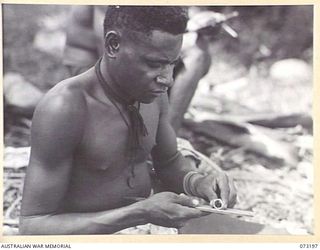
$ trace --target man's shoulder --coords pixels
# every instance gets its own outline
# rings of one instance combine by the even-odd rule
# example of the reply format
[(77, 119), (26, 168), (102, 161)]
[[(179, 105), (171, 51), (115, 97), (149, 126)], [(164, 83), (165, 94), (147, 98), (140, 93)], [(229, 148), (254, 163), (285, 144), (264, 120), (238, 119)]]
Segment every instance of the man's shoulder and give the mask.
[(80, 114), (81, 116), (86, 109), (85, 90), (82, 84), (74, 78), (69, 78), (71, 79), (64, 80), (56, 85), (50, 90), (46, 94), (42, 99), (37, 106), (35, 113), (40, 113), (47, 116), (55, 115), (58, 116), (69, 115), (72, 113), (73, 115)]

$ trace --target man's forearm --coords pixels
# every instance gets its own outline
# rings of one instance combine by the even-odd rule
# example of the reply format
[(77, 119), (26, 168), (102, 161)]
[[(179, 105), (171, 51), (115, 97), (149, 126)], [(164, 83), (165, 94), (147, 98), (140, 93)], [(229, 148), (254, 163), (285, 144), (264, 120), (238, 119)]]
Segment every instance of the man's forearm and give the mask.
[(193, 97), (199, 82), (201, 79), (208, 71), (211, 61), (210, 55), (198, 49), (194, 49), (194, 51), (189, 52), (188, 57), (184, 60), (185, 68), (177, 77), (173, 86), (170, 92), (170, 106), (169, 119), (175, 131), (177, 132), (181, 126), (182, 121), (184, 116)]
[(99, 212), (87, 213), (75, 213), (34, 216), (22, 216), (20, 219), (20, 233), (23, 235), (60, 235), (83, 234), (111, 234), (126, 228), (134, 226), (148, 223), (147, 220), (145, 211), (144, 212), (138, 203), (117, 209)]
[(196, 164), (194, 160), (188, 157), (184, 157), (180, 152), (178, 152), (176, 157), (170, 161), (168, 162), (155, 162), (155, 167), (157, 174), (157, 175), (166, 187), (173, 191), (177, 193), (182, 193), (185, 191), (183, 187), (183, 181), (186, 174), (191, 171), (196, 171), (198, 170), (196, 166)]

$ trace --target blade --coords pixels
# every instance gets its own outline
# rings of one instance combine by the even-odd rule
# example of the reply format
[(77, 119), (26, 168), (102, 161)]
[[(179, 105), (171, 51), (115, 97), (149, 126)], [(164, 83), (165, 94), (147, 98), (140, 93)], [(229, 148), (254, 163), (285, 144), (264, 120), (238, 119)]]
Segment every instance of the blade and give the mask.
[(249, 211), (234, 209), (215, 209), (209, 206), (199, 206), (195, 208), (205, 212), (215, 213), (222, 214), (230, 215), (231, 214), (241, 216), (246, 216), (253, 217), (254, 215), (255, 214), (251, 211)]

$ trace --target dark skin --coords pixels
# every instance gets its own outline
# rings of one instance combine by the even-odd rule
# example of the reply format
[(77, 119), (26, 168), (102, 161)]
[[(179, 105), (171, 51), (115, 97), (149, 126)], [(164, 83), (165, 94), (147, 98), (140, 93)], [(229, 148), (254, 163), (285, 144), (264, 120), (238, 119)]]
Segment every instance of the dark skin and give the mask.
[[(98, 57), (103, 54), (104, 37), (100, 35), (103, 34), (103, 21), (105, 12), (108, 7), (103, 5), (95, 6), (80, 5), (71, 7), (70, 20), (70, 25), (66, 26), (67, 38), (64, 61), (72, 76), (76, 75), (83, 72), (95, 64)], [(192, 47), (186, 48), (182, 51), (183, 55), (183, 62), (185, 70), (181, 70), (176, 76), (174, 85), (170, 90), (170, 96), (169, 100), (170, 106), (169, 120), (176, 132), (179, 131), (183, 117), (186, 112), (200, 80), (208, 71), (211, 64), (211, 56), (208, 47), (211, 33), (206, 35), (199, 32), (196, 42)], [(207, 19), (201, 19), (200, 25), (213, 18), (208, 16)], [(194, 13), (197, 8), (190, 7)]]
[[(173, 67), (179, 56), (183, 35), (175, 35), (155, 30), (149, 36), (136, 32), (136, 41), (132, 43), (132, 38), (125, 35), (125, 30), (112, 30), (105, 35), (106, 45), (100, 69), (108, 83), (120, 85), (125, 91), (121, 94), (129, 100), (136, 100), (142, 102), (140, 111), (149, 133), (143, 140), (143, 149), (136, 156), (134, 171), (133, 188), (128, 187), (127, 180), (131, 169), (125, 156), (128, 134), (128, 130), (118, 111), (104, 93), (97, 79), (93, 69), (73, 78), (68, 79), (56, 85), (42, 100), (37, 107), (33, 118), (32, 135), (32, 152), (25, 182), (21, 213), (20, 228), (21, 234), (108, 234), (133, 226), (149, 223), (170, 227), (181, 227), (187, 220), (206, 215), (194, 207), (197, 205), (191, 197), (175, 194), (183, 192), (182, 180), (187, 172), (195, 169), (193, 162), (184, 158), (179, 154), (175, 161), (165, 162), (177, 152), (176, 137), (168, 119), (168, 101), (166, 91), (171, 84)], [(224, 173), (205, 177), (197, 175), (189, 182), (194, 183), (197, 195), (209, 200), (217, 197), (216, 182), (221, 190), (221, 197), (227, 205), (232, 206), (235, 200), (235, 191), (232, 183)], [(169, 189), (177, 193), (165, 192), (156, 194), (148, 198), (151, 188), (146, 161), (150, 152), (154, 160), (158, 175)], [(125, 197), (132, 196), (147, 197), (147, 199), (131, 204)]]

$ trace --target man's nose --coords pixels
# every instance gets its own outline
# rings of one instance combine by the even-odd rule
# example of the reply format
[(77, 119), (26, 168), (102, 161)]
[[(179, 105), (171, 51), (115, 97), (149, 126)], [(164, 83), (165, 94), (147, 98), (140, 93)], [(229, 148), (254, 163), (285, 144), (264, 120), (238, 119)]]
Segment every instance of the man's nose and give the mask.
[(165, 85), (167, 87), (171, 87), (173, 84), (173, 70), (174, 66), (172, 65), (168, 65), (170, 66), (165, 67), (159, 76), (157, 76), (156, 81), (158, 84)]

